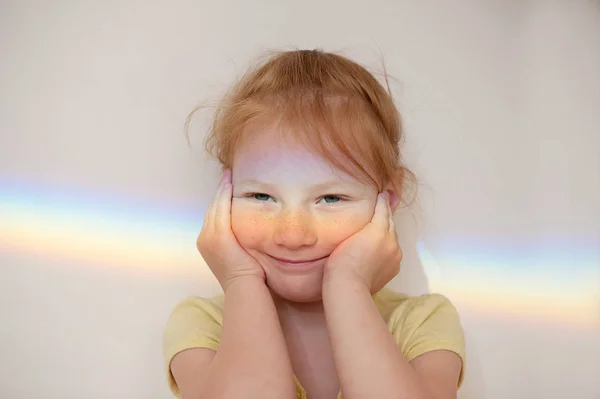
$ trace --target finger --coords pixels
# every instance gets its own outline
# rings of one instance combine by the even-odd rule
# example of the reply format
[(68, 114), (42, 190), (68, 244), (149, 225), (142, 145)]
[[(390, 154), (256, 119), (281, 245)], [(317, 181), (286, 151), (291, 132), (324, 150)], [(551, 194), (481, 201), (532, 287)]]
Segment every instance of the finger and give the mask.
[(389, 201), (389, 196), (388, 199), (386, 201), (387, 209), (389, 220), (389, 224), (388, 224), (390, 233), (391, 231), (395, 232), (396, 231), (396, 227), (394, 219), (394, 215), (392, 211), (390, 202)]
[(389, 195), (386, 200), (387, 209), (389, 220), (388, 225), (388, 229), (389, 233), (393, 236), (394, 240), (398, 241), (397, 240), (397, 236), (396, 225), (394, 219), (394, 215), (392, 211), (391, 206), (389, 199)]
[(393, 215), (390, 210), (389, 227), (389, 233), (393, 235), (394, 238), (397, 242), (398, 237), (397, 234), (396, 225), (394, 220)]
[(232, 194), (233, 188), (231, 183), (225, 180), (223, 183), (220, 195), (215, 205), (215, 227), (217, 232), (222, 231), (220, 232), (231, 230), (231, 212)]
[(218, 185), (213, 196), (213, 198), (206, 212), (203, 226), (209, 226), (214, 227), (215, 216), (216, 210), (216, 205), (221, 195), (223, 187), (227, 177), (224, 171)]
[(383, 193), (378, 193), (377, 200), (373, 217), (371, 223), (375, 225), (379, 226), (385, 229), (389, 229), (389, 221), (387, 201)]

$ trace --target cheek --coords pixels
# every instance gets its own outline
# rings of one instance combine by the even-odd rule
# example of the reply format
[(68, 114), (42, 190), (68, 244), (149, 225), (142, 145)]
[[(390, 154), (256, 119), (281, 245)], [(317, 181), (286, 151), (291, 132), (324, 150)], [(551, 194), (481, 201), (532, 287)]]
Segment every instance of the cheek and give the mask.
[(356, 212), (356, 213), (341, 215), (334, 215), (320, 223), (320, 230), (319, 235), (323, 242), (327, 242), (329, 246), (335, 247), (362, 229), (371, 220), (370, 215), (362, 214), (365, 212)]
[(235, 200), (232, 204), (231, 219), (231, 226), (233, 232), (241, 246), (247, 249), (254, 248), (256, 247), (268, 237), (270, 233), (270, 218), (265, 216), (262, 212), (245, 207), (241, 204), (237, 204), (236, 204)]

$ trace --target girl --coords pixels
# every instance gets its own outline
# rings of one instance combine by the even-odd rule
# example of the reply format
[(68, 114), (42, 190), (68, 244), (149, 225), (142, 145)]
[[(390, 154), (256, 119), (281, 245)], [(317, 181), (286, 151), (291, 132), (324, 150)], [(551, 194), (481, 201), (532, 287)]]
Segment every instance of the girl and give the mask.
[(398, 273), (402, 254), (398, 244), (393, 217), (411, 174), (403, 165), (398, 148), (402, 135), (399, 115), (390, 95), (367, 70), (345, 57), (320, 51), (301, 50), (278, 53), (248, 73), (236, 84), (218, 107), (206, 146), (222, 164), (223, 174), (215, 196), (207, 212), (196, 246), (223, 288), (224, 295), (209, 299), (196, 297), (186, 299), (175, 308), (164, 331), (164, 351), (171, 390), (182, 399), (243, 398), (284, 398), (335, 399), (372, 398), (453, 399), (462, 380), (464, 337), (456, 310), (444, 296), (434, 294), (411, 298), (383, 287)]

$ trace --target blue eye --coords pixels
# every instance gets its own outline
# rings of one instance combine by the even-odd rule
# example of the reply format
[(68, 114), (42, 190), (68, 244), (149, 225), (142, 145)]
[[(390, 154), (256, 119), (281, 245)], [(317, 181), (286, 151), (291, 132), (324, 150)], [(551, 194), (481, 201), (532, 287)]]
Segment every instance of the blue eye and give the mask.
[[(327, 195), (321, 198), (324, 200), (325, 200), (326, 203), (336, 203), (342, 201), (342, 198), (338, 196), (334, 195)], [(329, 199), (332, 201), (327, 201), (327, 199)]]
[(255, 193), (251, 195), (251, 197), (259, 201), (263, 201), (261, 202), (267, 201), (270, 197), (269, 195), (261, 193)]

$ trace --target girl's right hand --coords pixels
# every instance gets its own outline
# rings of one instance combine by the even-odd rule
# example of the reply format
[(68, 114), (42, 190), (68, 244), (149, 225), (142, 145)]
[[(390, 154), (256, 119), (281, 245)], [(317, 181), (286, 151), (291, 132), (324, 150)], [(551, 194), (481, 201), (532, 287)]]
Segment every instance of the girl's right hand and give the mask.
[(231, 228), (231, 209), (232, 195), (231, 170), (224, 170), (215, 197), (209, 207), (204, 219), (203, 226), (197, 240), (197, 248), (205, 261), (225, 291), (233, 281), (241, 277), (250, 276), (258, 277), (265, 281), (265, 272), (258, 262), (240, 246)]

